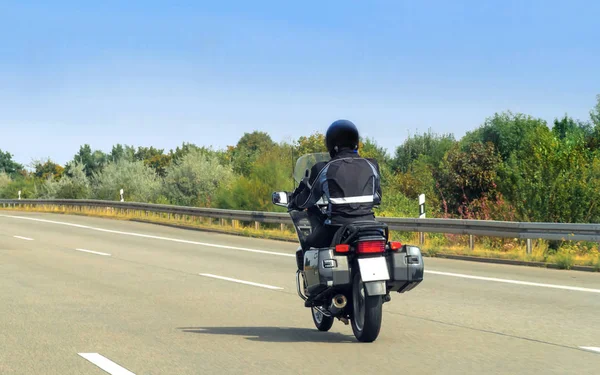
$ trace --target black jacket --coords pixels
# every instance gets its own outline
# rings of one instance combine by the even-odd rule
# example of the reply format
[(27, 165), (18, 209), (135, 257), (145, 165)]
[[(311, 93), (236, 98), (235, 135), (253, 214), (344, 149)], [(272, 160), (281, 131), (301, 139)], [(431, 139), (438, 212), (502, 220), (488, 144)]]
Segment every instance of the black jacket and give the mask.
[(382, 195), (378, 162), (373, 159), (360, 157), (354, 150), (342, 150), (328, 162), (317, 163), (311, 169), (309, 178), (302, 181), (292, 195), (290, 207), (297, 209), (305, 209), (313, 206), (322, 198), (328, 203), (327, 216), (334, 221), (336, 217), (348, 218), (353, 217), (360, 217), (373, 215), (373, 206), (380, 204)]

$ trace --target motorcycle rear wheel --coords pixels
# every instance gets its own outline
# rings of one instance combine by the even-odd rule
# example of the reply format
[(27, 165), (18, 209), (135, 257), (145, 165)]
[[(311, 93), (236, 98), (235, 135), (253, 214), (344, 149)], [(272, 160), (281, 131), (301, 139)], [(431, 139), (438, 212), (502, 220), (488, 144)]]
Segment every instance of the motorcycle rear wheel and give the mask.
[(351, 324), (354, 335), (359, 342), (372, 342), (376, 340), (379, 334), (382, 321), (382, 296), (367, 296), (366, 289), (363, 284), (359, 273), (355, 273), (353, 281), (352, 300), (353, 309), (352, 314)]
[(334, 318), (333, 317), (329, 317), (324, 315), (314, 307), (311, 308), (312, 313), (313, 321), (315, 325), (319, 331), (329, 331), (332, 326), (334, 322)]

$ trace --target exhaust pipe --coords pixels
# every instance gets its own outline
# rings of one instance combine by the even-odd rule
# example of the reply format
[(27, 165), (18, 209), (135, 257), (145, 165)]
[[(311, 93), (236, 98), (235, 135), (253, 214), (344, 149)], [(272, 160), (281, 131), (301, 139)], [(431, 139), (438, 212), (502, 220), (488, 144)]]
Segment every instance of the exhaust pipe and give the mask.
[(339, 309), (343, 309), (346, 305), (347, 303), (347, 299), (344, 294), (339, 294), (335, 296), (332, 301), (333, 306)]
[(332, 299), (331, 304), (329, 308), (329, 311), (333, 314), (331, 315), (336, 315), (346, 306), (347, 302), (347, 298), (342, 294), (338, 294)]

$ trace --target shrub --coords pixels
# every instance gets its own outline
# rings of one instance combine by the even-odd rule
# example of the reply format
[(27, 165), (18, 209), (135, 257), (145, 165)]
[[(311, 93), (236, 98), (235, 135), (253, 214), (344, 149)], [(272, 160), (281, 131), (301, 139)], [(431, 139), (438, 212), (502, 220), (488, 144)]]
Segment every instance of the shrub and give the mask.
[(115, 162), (110, 163), (99, 173), (94, 173), (91, 181), (93, 194), (96, 199), (109, 200), (120, 200), (119, 192), (122, 187), (124, 190), (124, 197), (126, 201), (147, 202), (154, 202), (159, 195), (161, 186), (159, 178), (151, 167), (146, 166), (142, 161), (130, 161), (122, 159)]
[(180, 159), (171, 164), (166, 170), (166, 176), (164, 180), (163, 193), (166, 198), (173, 204), (189, 206), (210, 206), (220, 188), (224, 186), (228, 186), (233, 178), (233, 172), (230, 166), (222, 165), (219, 160), (218, 156), (198, 149), (192, 149)]
[(41, 198), (48, 199), (58, 198), (61, 199), (84, 199), (89, 198), (91, 191), (90, 183), (85, 172), (85, 167), (82, 163), (76, 162), (70, 166), (68, 173), (58, 180), (55, 179), (53, 175), (48, 175), (46, 180), (42, 188)]

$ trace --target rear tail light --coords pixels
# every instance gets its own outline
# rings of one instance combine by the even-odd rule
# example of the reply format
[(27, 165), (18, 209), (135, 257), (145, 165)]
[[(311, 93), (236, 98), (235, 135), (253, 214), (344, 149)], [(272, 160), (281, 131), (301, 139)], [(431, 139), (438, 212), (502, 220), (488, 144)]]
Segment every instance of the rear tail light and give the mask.
[(347, 244), (337, 244), (335, 248), (336, 252), (341, 253), (345, 253), (349, 252), (350, 246)]
[(384, 252), (385, 250), (385, 241), (360, 241), (362, 242), (358, 242), (357, 249), (357, 253), (377, 253)]
[(391, 241), (390, 243), (389, 241), (390, 248), (392, 251), (396, 251), (400, 249), (402, 247), (402, 243), (397, 241)]

